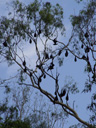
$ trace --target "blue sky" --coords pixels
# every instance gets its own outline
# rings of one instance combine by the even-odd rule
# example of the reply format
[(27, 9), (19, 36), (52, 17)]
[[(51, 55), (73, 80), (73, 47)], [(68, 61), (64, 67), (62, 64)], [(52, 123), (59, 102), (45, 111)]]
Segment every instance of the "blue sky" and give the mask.
[[(61, 88), (64, 84), (64, 78), (67, 76), (72, 76), (73, 80), (76, 81), (80, 88), (80, 90), (84, 87), (84, 83), (86, 78), (86, 74), (84, 72), (84, 67), (85, 63), (84, 62), (79, 60), (75, 63), (73, 62), (74, 58), (71, 54), (68, 58), (65, 58), (64, 62), (63, 71), (61, 67), (59, 70), (59, 71), (61, 74), (60, 82)], [(64, 22), (66, 30), (66, 37), (64, 39), (65, 42), (67, 42), (70, 36), (72, 27), (70, 23), (70, 22), (69, 18), (70, 14), (75, 14), (76, 16), (81, 8), (82, 10), (82, 5), (76, 3), (75, 0), (41, 0), (45, 2), (48, 1), (54, 4), (58, 3), (63, 7), (64, 11)], [(77, 95), (75, 95), (70, 98), (70, 100), (74, 101), (75, 100), (77, 101), (74, 103), (78, 105), (78, 107), (76, 107), (77, 112), (82, 119), (87, 120), (87, 117), (89, 117), (85, 107), (88, 102), (86, 99), (88, 99), (88, 95), (87, 94), (85, 95), (81, 95), (83, 96)], [(12, 68), (10, 66), (9, 69), (5, 63), (4, 64), (0, 64), (0, 78), (10, 76), (10, 74), (15, 74), (13, 73), (17, 70), (16, 69), (14, 65)], [(0, 16), (2, 15), (6, 15), (7, 13), (6, 3), (10, 1), (13, 1), (11, 0), (0, 0)], [(76, 120), (72, 118), (70, 118), (69, 121), (70, 124), (65, 126), (67, 128), (72, 124), (76, 123)], [(25, 3), (29, 3), (34, 1), (33, 0), (19, 0)], [(29, 51), (29, 46), (27, 51), (26, 49), (26, 53), (29, 57), (30, 55), (28, 51)], [(50, 92), (51, 88), (51, 85), (49, 88), (45, 88), (48, 89)]]

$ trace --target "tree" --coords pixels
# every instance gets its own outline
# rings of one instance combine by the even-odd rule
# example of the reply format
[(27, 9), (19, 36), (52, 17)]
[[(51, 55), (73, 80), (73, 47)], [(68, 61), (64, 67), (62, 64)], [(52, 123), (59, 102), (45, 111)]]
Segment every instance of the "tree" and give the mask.
[(45, 121), (41, 120), (42, 119), (38, 116), (39, 115), (35, 113), (33, 114), (31, 113), (30, 117), (29, 115), (25, 118), (24, 116), (23, 119), (19, 119), (21, 118), (21, 115), (19, 115), (19, 110), (16, 105), (15, 107), (13, 106), (9, 107), (6, 101), (5, 104), (4, 102), (1, 106), (0, 104), (0, 128), (20, 128), (18, 127), (23, 128), (33, 128), (31, 127), (38, 128), (45, 128), (49, 127), (46, 125), (48, 125)]
[[(71, 16), (71, 20), (73, 27), (72, 34), (67, 44), (59, 40), (59, 36), (62, 36), (63, 39), (65, 35), (65, 28), (63, 22), (63, 10), (58, 3), (56, 6), (52, 6), (50, 2), (43, 3), (36, 0), (32, 3), (28, 5), (24, 5), (17, 0), (12, 3), (12, 6), (14, 11), (9, 13), (8, 17), (2, 17), (0, 20), (0, 52), (1, 60), (6, 59), (9, 65), (16, 63), (20, 68), (19, 74), (22, 72), (21, 76), (26, 74), (26, 79), (18, 79), (18, 84), (30, 86), (38, 90), (47, 97), (48, 97), (53, 104), (57, 104), (61, 106), (64, 111), (69, 115), (73, 116), (75, 118), (86, 127), (94, 128), (96, 124), (95, 120), (96, 118), (96, 106), (95, 102), (96, 98), (95, 92), (92, 97), (91, 105), (88, 106), (88, 109), (95, 113), (91, 117), (89, 122), (82, 120), (78, 115), (73, 106), (69, 106), (68, 102), (70, 101), (69, 98), (70, 98), (69, 93), (72, 94), (79, 92), (75, 83), (71, 83), (64, 87), (61, 91), (59, 90), (60, 86), (60, 74), (58, 71), (58, 64), (55, 63), (56, 60), (58, 60), (60, 67), (63, 63), (64, 52), (66, 57), (68, 57), (69, 53), (73, 54), (75, 63), (79, 59), (87, 62), (87, 65), (85, 69), (88, 73), (89, 80), (85, 84), (85, 88), (82, 92), (91, 92), (92, 87), (96, 82), (96, 62), (95, 55), (96, 49), (95, 51), (96, 39), (96, 22), (95, 24), (96, 16), (96, 4), (95, 0), (89, 1), (85, 9), (80, 11), (80, 14), (77, 16)], [(31, 52), (34, 51), (35, 55), (30, 57), (30, 61), (26, 56), (26, 52), (25, 51), (30, 44)], [(52, 93), (42, 86), (44, 83), (47, 87), (50, 86), (47, 80), (51, 81), (51, 85), (54, 90)], [(90, 54), (88, 53), (92, 53), (91, 56), (93, 58), (93, 62), (91, 64)], [(65, 100), (62, 98), (65, 97)]]
[[(45, 102), (45, 100), (43, 96), (37, 93), (35, 94), (34, 98), (34, 101), (32, 102), (30, 104), (30, 99), (31, 101), (33, 100), (32, 98), (33, 98), (30, 88), (29, 87), (25, 87), (22, 85), (23, 86), (19, 86), (15, 88), (14, 87), (14, 92), (12, 87), (11, 89), (10, 87), (10, 92), (8, 95), (7, 89), (4, 91), (7, 92), (6, 95), (5, 101), (3, 101), (0, 105), (0, 128), (18, 128), (18, 127), (23, 128), (45, 128), (54, 127), (56, 125), (58, 127), (63, 127), (63, 125), (61, 117), (65, 120), (65, 113), (61, 113), (63, 112), (59, 109), (58, 110), (58, 106), (54, 107), (47, 102)], [(60, 125), (57, 124), (58, 120)], [(40, 102), (40, 103), (38, 102), (39, 100)], [(30, 93), (27, 92), (29, 92), (30, 90)], [(9, 99), (8, 96), (9, 95)], [(67, 118), (67, 115), (66, 116)]]
[[(96, 78), (96, 55), (95, 57), (96, 51), (96, 20), (96, 2), (95, 0), (91, 0), (87, 5), (85, 9), (81, 10), (79, 15), (77, 16), (72, 16), (71, 19), (73, 27), (74, 39), (73, 37), (72, 44), (73, 42), (74, 55), (78, 57), (76, 58), (83, 59), (86, 63), (85, 72), (89, 73), (88, 74), (88, 78), (85, 83), (85, 87), (83, 91), (85, 93), (92, 92), (93, 87), (95, 90)], [(96, 93), (93, 93), (91, 99), (91, 104), (86, 108), (88, 109), (93, 113), (91, 117), (90, 118), (90, 123), (93, 123), (91, 124), (96, 125), (96, 102), (95, 104), (96, 98)]]
[(25, 128), (31, 128), (30, 122), (29, 122), (26, 120), (19, 120), (18, 115), (19, 112), (17, 108), (15, 107), (17, 106), (13, 107), (15, 106), (10, 106), (9, 108), (8, 103), (6, 100), (4, 103), (0, 104), (0, 128), (20, 128), (18, 127)]

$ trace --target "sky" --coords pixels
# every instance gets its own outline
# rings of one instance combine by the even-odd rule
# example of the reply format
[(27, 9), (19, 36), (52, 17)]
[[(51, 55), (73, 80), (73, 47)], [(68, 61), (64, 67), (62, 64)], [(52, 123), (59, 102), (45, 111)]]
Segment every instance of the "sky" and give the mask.
[[(68, 58), (65, 58), (64, 62), (63, 71), (61, 67), (59, 70), (59, 71), (61, 74), (60, 83), (63, 88), (64, 82), (64, 77), (66, 80), (66, 76), (72, 76), (73, 80), (76, 81), (80, 88), (80, 90), (82, 90), (84, 86), (84, 83), (86, 78), (86, 74), (84, 72), (84, 68), (85, 64), (84, 62), (79, 60), (75, 63), (73, 62), (74, 58), (71, 54)], [(41, 0), (45, 2), (49, 1), (53, 4), (59, 3), (63, 8), (64, 10), (64, 22), (66, 30), (66, 36), (64, 40), (66, 42), (67, 42), (71, 34), (71, 30), (72, 28), (69, 17), (70, 17), (70, 14), (73, 14), (78, 15), (79, 11), (83, 7), (82, 4), (78, 4), (74, 1), (76, 0)], [(88, 103), (86, 99), (88, 99), (88, 94), (84, 95), (75, 95), (69, 99), (73, 101), (76, 100), (75, 102), (76, 106), (79, 105), (76, 108), (77, 113), (79, 113), (79, 115), (82, 119), (87, 120), (89, 116), (89, 112), (88, 114), (85, 107)], [(4, 64), (0, 64), (0, 73), (3, 75), (0, 75), (0, 78), (6, 77), (7, 79), (7, 76), (10, 76), (10, 74), (14, 74), (15, 70), (16, 72), (16, 67), (14, 66), (10, 67), (9, 68), (5, 62)], [(6, 15), (8, 11), (8, 8), (6, 8), (6, 3), (10, 2), (13, 0), (0, 0), (0, 16), (2, 15)], [(66, 124), (65, 127), (67, 128), (72, 124), (76, 123), (77, 121), (73, 118), (69, 118), (69, 120), (70, 124)], [(33, 54), (34, 57), (34, 54), (32, 50), (31, 55), (29, 51), (30, 48), (28, 47), (25, 52), (28, 57)], [(22, 2), (27, 4), (34, 1), (32, 0), (19, 0), (22, 1)], [(47, 90), (51, 91), (51, 86), (49, 88), (46, 87)], [(50, 86), (51, 84), (51, 82), (50, 81)]]

